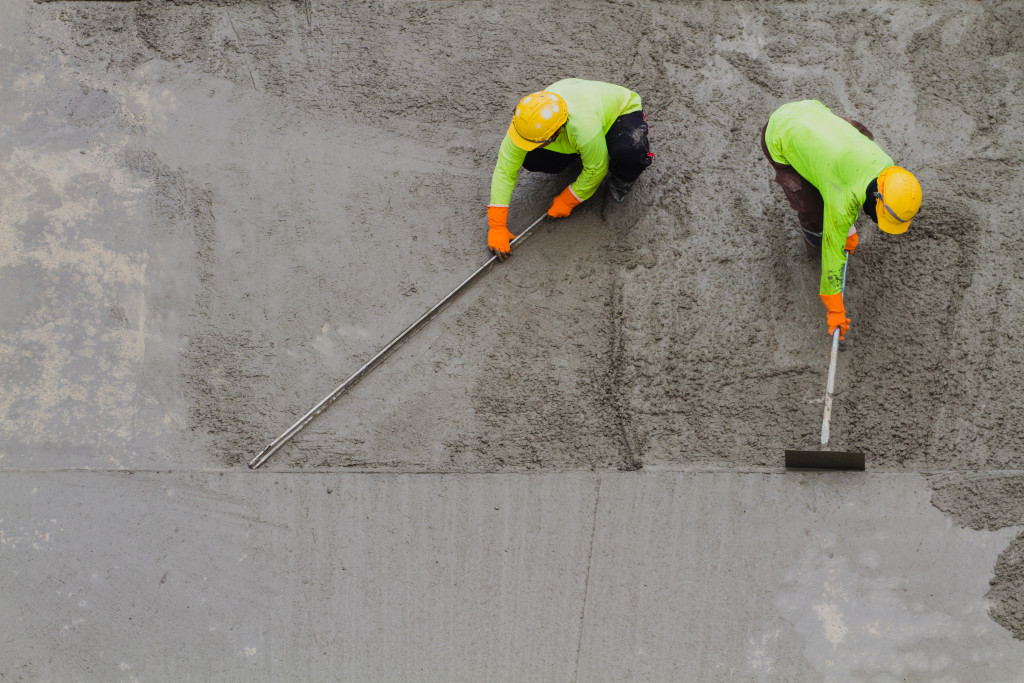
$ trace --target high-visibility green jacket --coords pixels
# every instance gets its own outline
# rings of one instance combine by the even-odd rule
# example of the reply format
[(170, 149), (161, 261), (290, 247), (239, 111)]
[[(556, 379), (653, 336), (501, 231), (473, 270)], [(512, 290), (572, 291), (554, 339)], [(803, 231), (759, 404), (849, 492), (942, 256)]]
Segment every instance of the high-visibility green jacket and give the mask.
[(876, 144), (843, 119), (835, 115), (820, 101), (804, 100), (783, 105), (770, 116), (765, 133), (765, 140), (769, 153), (776, 162), (788, 165), (817, 188), (822, 195), (824, 208), (820, 294), (831, 295), (840, 292), (842, 287), (842, 273), (846, 260), (844, 248), (847, 237), (855, 231), (853, 225), (865, 201), (865, 189), (881, 171), (893, 164), (893, 160)]
[[(544, 89), (556, 93), (565, 100), (569, 118), (558, 137), (543, 148), (554, 152), (568, 154), (580, 154), (584, 170), (570, 186), (576, 197), (582, 201), (592, 196), (608, 171), (609, 159), (605, 136), (618, 116), (643, 109), (640, 96), (626, 88), (608, 83), (578, 79), (563, 79)], [(508, 206), (521, 167), (527, 152), (515, 145), (506, 133), (499, 150), (498, 160), (492, 176), (490, 206)]]

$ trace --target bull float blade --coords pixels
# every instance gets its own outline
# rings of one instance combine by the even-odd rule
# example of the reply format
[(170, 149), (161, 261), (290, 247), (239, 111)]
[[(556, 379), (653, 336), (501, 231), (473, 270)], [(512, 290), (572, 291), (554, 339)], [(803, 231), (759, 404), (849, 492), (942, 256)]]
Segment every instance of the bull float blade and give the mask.
[(847, 452), (820, 450), (811, 451), (791, 450), (785, 450), (785, 468), (790, 469), (823, 469), (846, 470), (865, 470), (865, 457), (863, 453), (857, 452)]

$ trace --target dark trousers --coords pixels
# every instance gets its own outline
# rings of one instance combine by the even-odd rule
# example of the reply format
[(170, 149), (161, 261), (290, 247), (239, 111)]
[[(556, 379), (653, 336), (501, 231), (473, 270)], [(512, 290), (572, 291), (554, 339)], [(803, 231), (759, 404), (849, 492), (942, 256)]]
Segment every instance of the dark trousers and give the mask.
[[(822, 237), (824, 208), (821, 194), (811, 183), (794, 170), (792, 166), (781, 164), (773, 160), (767, 148), (765, 135), (767, 124), (761, 130), (761, 145), (764, 156), (776, 171), (774, 181), (781, 186), (790, 205), (798, 214), (798, 218), (805, 238), (810, 245), (820, 249)], [(873, 140), (873, 134), (859, 122), (841, 117), (866, 137)]]
[[(637, 111), (618, 117), (605, 136), (609, 154), (609, 171), (612, 176), (627, 183), (633, 182), (653, 161), (648, 138), (648, 127), (644, 113)], [(580, 158), (578, 154), (566, 154), (553, 152), (540, 147), (527, 153), (522, 167), (530, 171), (556, 174), (562, 172), (575, 160)]]

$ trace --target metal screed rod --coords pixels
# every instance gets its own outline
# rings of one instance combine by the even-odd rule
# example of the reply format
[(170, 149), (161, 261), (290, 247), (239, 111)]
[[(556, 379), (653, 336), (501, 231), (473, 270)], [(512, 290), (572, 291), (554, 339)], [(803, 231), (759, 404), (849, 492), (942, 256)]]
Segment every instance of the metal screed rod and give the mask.
[[(258, 468), (300, 431), (350, 388), (388, 356), (402, 342), (416, 331), (497, 260), (497, 256), (493, 256), (453, 290), (397, 336), (351, 376), (272, 442), (258, 455), (247, 463), (250, 469)], [(519, 234), (510, 244), (516, 245), (524, 241), (530, 231), (546, 217), (545, 213)]]

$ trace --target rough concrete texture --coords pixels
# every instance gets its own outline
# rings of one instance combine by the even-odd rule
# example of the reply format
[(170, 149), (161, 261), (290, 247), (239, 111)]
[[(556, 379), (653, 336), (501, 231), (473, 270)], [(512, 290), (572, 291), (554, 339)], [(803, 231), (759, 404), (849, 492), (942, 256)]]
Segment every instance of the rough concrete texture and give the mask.
[[(9, 162), (8, 279), (43, 295), (15, 297), (9, 347), (45, 335), (78, 341), (69, 357), (38, 343), (9, 367), (5, 435), (22, 461), (53, 464), (68, 448), (127, 465), (200, 457), (204, 464), (236, 464), (282, 430), (485, 258), (482, 211), (497, 144), (517, 96), (569, 73), (626, 83), (644, 95), (657, 159), (628, 205), (610, 207), (602, 192), (568, 220), (547, 229), (390, 365), (282, 455), (279, 465), (393, 467), (448, 471), (619, 466), (636, 462), (773, 466), (781, 448), (814, 445), (826, 359), (815, 263), (804, 256), (790, 213), (757, 151), (757, 133), (772, 109), (787, 100), (812, 96), (867, 124), (896, 160), (918, 172), (928, 197), (912, 232), (892, 239), (868, 225), (850, 271), (849, 303), (854, 329), (842, 355), (833, 435), (836, 447), (864, 449), (875, 469), (1015, 468), (1024, 422), (1014, 400), (1024, 372), (1015, 360), (1024, 325), (1016, 234), (1022, 155), (1019, 4), (881, 5), (583, 3), (560, 19), (521, 5), (382, 3), (85, 3), (59, 2), (11, 9), (33, 48), (7, 69), (12, 107), (26, 116), (11, 136), (19, 151)], [(524, 175), (512, 209), (512, 226), (530, 223), (566, 180)], [(93, 372), (93, 358), (105, 359), (108, 373)], [(57, 297), (64, 316), (47, 314)]]
[[(52, 470), (235, 470), (486, 260), (484, 209), (497, 147), (518, 97), (568, 75), (622, 83), (642, 93), (656, 160), (621, 206), (599, 193), (565, 220), (547, 224), (280, 452), (261, 474), (276, 482), (333, 471), (453, 474), (638, 470), (750, 473), (720, 495), (728, 502), (780, 466), (783, 449), (816, 445), (829, 348), (817, 288), (818, 264), (805, 255), (797, 224), (759, 151), (758, 132), (775, 106), (810, 96), (867, 125), (894, 159), (919, 175), (926, 198), (910, 232), (887, 237), (863, 219), (861, 244), (851, 262), (847, 300), (854, 326), (841, 349), (832, 431), (834, 447), (865, 451), (869, 469), (896, 477), (909, 500), (933, 485), (933, 503), (955, 523), (1008, 541), (1020, 518), (1024, 312), (1019, 220), (1024, 199), (1024, 9), (1016, 2), (784, 3), (284, 1), (14, 2), (0, 7), (0, 466), (4, 491), (17, 491), (21, 476)], [(999, 559), (981, 552), (964, 561), (972, 580), (996, 575), (988, 599), (995, 620), (1024, 640), (1019, 536)], [(523, 173), (511, 206), (512, 231), (531, 223), (570, 179)], [(772, 675), (861, 677), (852, 660), (787, 657)], [(72, 472), (34, 482), (52, 503), (70, 486), (88, 489), (100, 475)], [(864, 668), (880, 676), (969, 678), (957, 654), (944, 669)], [(217, 524), (238, 514), (228, 493), (216, 491), (201, 547), (215, 546)], [(79, 508), (101, 520), (124, 513), (113, 486)], [(316, 478), (288, 492), (268, 487), (270, 501), (285, 508), (315, 494)], [(0, 504), (0, 531), (14, 518), (42, 524), (47, 505), (13, 514), (7, 500)], [(552, 656), (545, 672), (557, 679), (599, 671)], [(4, 576), (37, 565), (5, 542)], [(806, 638), (795, 609), (759, 603)], [(602, 522), (595, 533), (630, 533), (627, 515)], [(896, 495), (885, 519), (914, 531)], [(353, 669), (352, 675), (406, 675), (408, 670)], [(83, 548), (58, 561), (76, 575)], [(687, 674), (725, 678), (709, 661)], [(747, 539), (733, 529), (730, 551), (742, 555)], [(679, 514), (644, 474), (667, 514)], [(6, 604), (5, 615), (25, 616), (25, 606)], [(887, 479), (868, 478), (867, 499)], [(853, 528), (836, 532), (843, 541), (858, 543)]]

